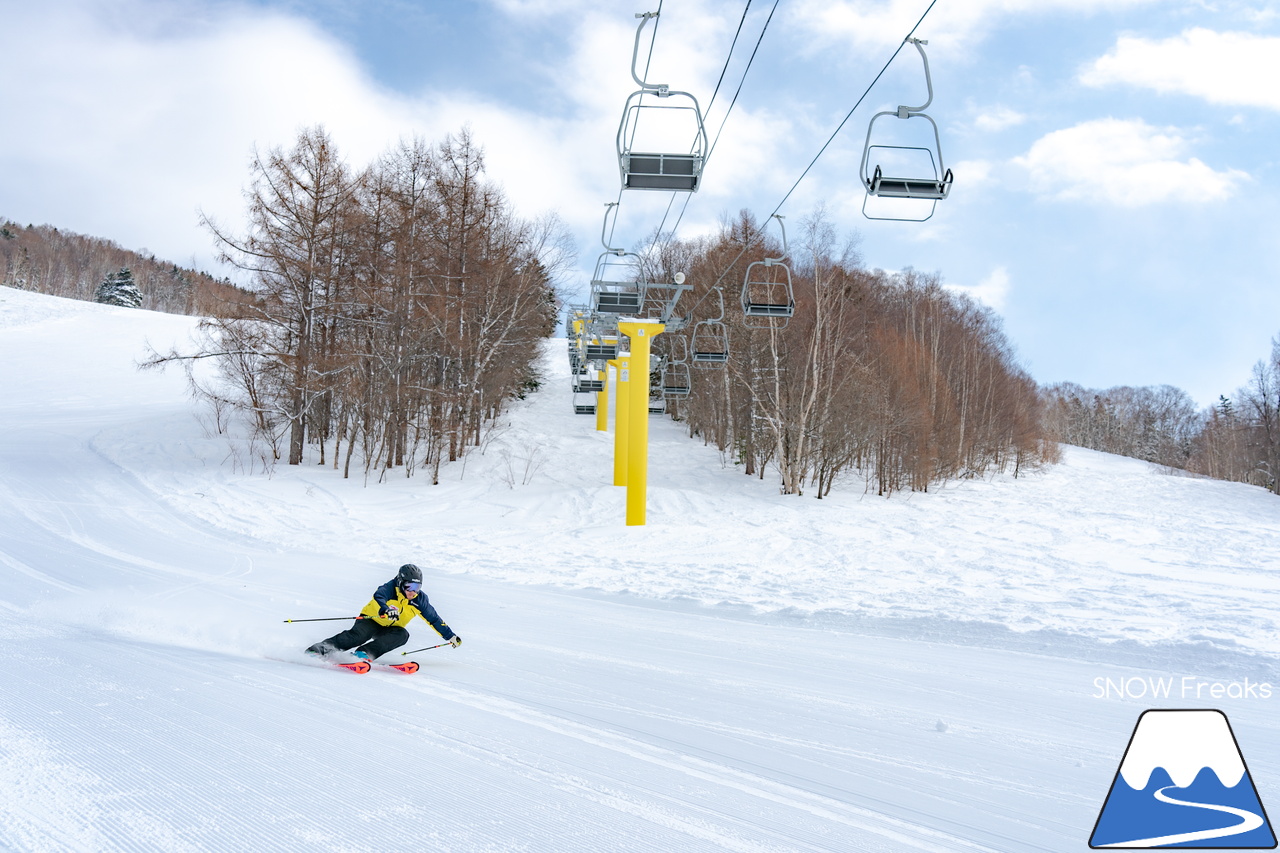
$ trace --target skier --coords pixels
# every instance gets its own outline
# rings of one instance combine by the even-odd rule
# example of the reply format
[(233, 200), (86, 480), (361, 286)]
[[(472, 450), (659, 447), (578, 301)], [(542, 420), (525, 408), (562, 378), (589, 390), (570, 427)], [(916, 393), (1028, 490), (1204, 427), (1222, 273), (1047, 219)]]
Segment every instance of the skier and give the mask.
[(422, 590), (422, 572), (414, 563), (401, 566), (396, 577), (376, 589), (371, 600), (350, 628), (309, 647), (307, 653), (324, 656), (336, 651), (354, 650), (356, 656), (371, 661), (391, 650), (403, 645), (409, 640), (409, 632), (404, 626), (416, 616), (421, 616), (448, 642), (455, 648), (461, 644), (461, 638), (442, 620)]

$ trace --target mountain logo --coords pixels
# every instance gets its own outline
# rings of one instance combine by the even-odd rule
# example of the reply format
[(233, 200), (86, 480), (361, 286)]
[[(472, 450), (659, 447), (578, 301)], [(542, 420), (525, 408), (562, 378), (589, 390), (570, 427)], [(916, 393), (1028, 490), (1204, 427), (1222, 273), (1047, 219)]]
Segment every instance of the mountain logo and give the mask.
[(1146, 710), (1138, 720), (1093, 831), (1089, 844), (1092, 849), (1126, 848), (1131, 849), (1181, 848), (1194, 849), (1275, 849), (1278, 844), (1225, 713), (1217, 710), (1161, 710)]

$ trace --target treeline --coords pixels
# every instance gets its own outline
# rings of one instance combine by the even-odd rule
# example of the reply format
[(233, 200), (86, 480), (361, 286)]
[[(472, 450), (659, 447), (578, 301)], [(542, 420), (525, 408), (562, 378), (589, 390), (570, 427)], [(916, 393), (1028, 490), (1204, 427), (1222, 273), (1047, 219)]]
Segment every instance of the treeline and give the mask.
[(1175, 468), (1187, 468), (1195, 452), (1197, 437), (1203, 429), (1203, 417), (1190, 397), (1182, 390), (1172, 386), (1134, 388), (1125, 386), (1100, 391), (1085, 388), (1073, 383), (1061, 383), (1044, 388), (1046, 407), (1045, 424), (1050, 434), (1065, 443), (1096, 450), (1140, 459)]
[(1101, 392), (1066, 383), (1045, 388), (1046, 423), (1051, 433), (1067, 443), (1133, 457), (1218, 479), (1249, 483), (1280, 494), (1280, 337), (1275, 338), (1269, 358), (1256, 362), (1249, 382), (1231, 396), (1221, 395), (1216, 405), (1199, 411), (1185, 392), (1167, 385), (1156, 388), (1112, 388)]
[(292, 148), (257, 155), (252, 163), (246, 234), (232, 234), (207, 220), (227, 261), (252, 277), (258, 302), (247, 317), (207, 319), (205, 348), (195, 356), (172, 353), (152, 361), (216, 359), (220, 380), (197, 382), (196, 388), (221, 411), (243, 411), (274, 459), (300, 464), (307, 447), (349, 476), (353, 466), (381, 477), (393, 468), (428, 471), (436, 482), (442, 461), (458, 459), (475, 445), (507, 399), (537, 386), (538, 342), (553, 331), (559, 306), (553, 280), (572, 260), (564, 230), (554, 216), (535, 221), (517, 218), (500, 189), (484, 177), (483, 153), (466, 131), (433, 145), (420, 140), (402, 143), (362, 170), (351, 169), (323, 128), (302, 131)]
[(788, 321), (755, 319), (750, 327), (737, 304), (748, 263), (781, 255), (782, 248), (746, 211), (711, 239), (656, 243), (646, 257), (659, 281), (683, 269), (696, 287), (680, 306), (694, 306), (686, 330), (655, 339), (670, 355), (693, 345), (719, 311), (719, 301), (709, 288), (720, 281), (726, 301), (725, 321), (731, 357), (723, 370), (693, 370), (692, 391), (675, 409), (692, 434), (731, 452), (746, 473), (763, 475), (766, 465), (779, 470), (783, 494), (799, 494), (811, 486), (817, 498), (826, 495), (843, 472), (856, 471), (882, 496), (901, 490), (923, 490), (940, 481), (1037, 466), (1056, 458), (1056, 445), (1043, 441), (1042, 402), (1035, 383), (1019, 365), (994, 313), (966, 297), (943, 288), (936, 276), (864, 270), (851, 244), (838, 245), (835, 232), (820, 213), (806, 221), (790, 258), (796, 312)]
[(207, 274), (158, 259), (153, 254), (130, 251), (109, 240), (67, 232), (49, 225), (21, 225), (0, 218), (0, 284), (66, 298), (93, 301), (100, 284), (125, 269), (129, 270), (142, 297), (141, 308), (171, 313), (206, 316), (237, 310), (237, 306), (252, 300), (252, 296), (225, 280), (218, 280)]

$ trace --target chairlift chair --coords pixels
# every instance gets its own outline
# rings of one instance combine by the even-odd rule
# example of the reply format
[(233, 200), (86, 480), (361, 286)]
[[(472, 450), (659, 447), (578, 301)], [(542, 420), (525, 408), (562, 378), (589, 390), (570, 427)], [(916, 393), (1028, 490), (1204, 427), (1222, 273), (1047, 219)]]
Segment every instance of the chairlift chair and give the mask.
[(723, 321), (724, 315), (724, 307), (723, 290), (719, 287), (714, 288), (719, 304), (719, 313), (717, 317), (695, 322), (691, 336), (692, 363), (697, 367), (715, 367), (727, 363), (729, 355), (728, 338), (728, 330)]
[(794, 293), (789, 266), (785, 262), (789, 253), (782, 215), (774, 214), (772, 218), (777, 219), (782, 232), (783, 242), (783, 254), (777, 258), (768, 258), (751, 263), (747, 269), (741, 293), (741, 301), (745, 324), (752, 328), (783, 328), (794, 313), (795, 307)]
[(639, 262), (639, 256), (619, 250), (603, 252), (598, 261), (591, 285), (592, 309), (599, 314), (638, 316), (644, 307), (645, 297), (643, 282), (617, 280), (618, 268), (624, 265), (629, 267)]
[(661, 389), (664, 397), (688, 397), (691, 391), (691, 377), (688, 362), (667, 361), (662, 370)]
[[(659, 17), (657, 11), (636, 14), (641, 21), (636, 33), (631, 72), (633, 78), (641, 88), (627, 98), (617, 136), (617, 151), (623, 189), (687, 192), (697, 192), (708, 151), (708, 140), (698, 100), (691, 93), (672, 90), (665, 84), (650, 84), (640, 78), (636, 70), (641, 34), (650, 19)], [(643, 116), (649, 121), (658, 121), (662, 113), (691, 113), (693, 119), (694, 139), (689, 153), (638, 151), (634, 148), (639, 119)], [(643, 104), (644, 95), (656, 96), (660, 104)]]
[(608, 227), (610, 210), (617, 207), (617, 202), (606, 203), (606, 208), (601, 234), (601, 241), (606, 250), (598, 257), (591, 283), (591, 310), (597, 315), (612, 315), (639, 316), (645, 302), (644, 283), (636, 280), (628, 280), (624, 276), (636, 275), (642, 261), (637, 254), (609, 246), (606, 234)]
[(596, 414), (596, 408), (595, 395), (591, 393), (581, 392), (575, 391), (573, 395), (573, 408), (575, 414), (588, 415), (592, 415)]
[(663, 336), (663, 346), (666, 352), (659, 362), (658, 377), (659, 387), (664, 397), (684, 397), (689, 395), (691, 387), (691, 377), (689, 367), (689, 340), (684, 334), (668, 334)]
[[(863, 205), (863, 215), (870, 219), (901, 221), (924, 221), (931, 217), (936, 209), (937, 202), (947, 197), (953, 182), (952, 172), (944, 166), (937, 123), (923, 111), (932, 104), (933, 94), (930, 70), (924, 47), (927, 41), (911, 38), (923, 61), (928, 95), (927, 101), (919, 107), (900, 106), (895, 110), (882, 111), (874, 115), (869, 123), (860, 170), (860, 177), (866, 190)], [(876, 121), (888, 115), (901, 119), (924, 118), (932, 128), (934, 144), (932, 148), (907, 145), (894, 145), (872, 142)], [(912, 165), (923, 162), (922, 158), (901, 152), (923, 152), (927, 157), (932, 175), (922, 177), (893, 177), (885, 175), (881, 164), (876, 162), (868, 175), (868, 169), (873, 163), (873, 151), (878, 153), (876, 159), (889, 152), (898, 152), (889, 156), (912, 161)], [(868, 211), (867, 202), (872, 196), (889, 199), (929, 201), (929, 213), (923, 217), (876, 215)]]

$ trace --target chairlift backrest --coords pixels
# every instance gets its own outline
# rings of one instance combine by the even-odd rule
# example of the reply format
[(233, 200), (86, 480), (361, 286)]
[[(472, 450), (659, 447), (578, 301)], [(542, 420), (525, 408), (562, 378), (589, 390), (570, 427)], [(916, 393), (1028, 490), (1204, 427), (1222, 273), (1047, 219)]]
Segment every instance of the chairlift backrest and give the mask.
[[(932, 216), (938, 202), (948, 196), (953, 180), (953, 175), (943, 162), (939, 131), (936, 122), (923, 111), (932, 104), (933, 96), (930, 69), (924, 47), (927, 41), (911, 38), (923, 61), (928, 97), (923, 105), (916, 107), (901, 105), (895, 110), (882, 111), (874, 115), (869, 124), (860, 167), (860, 178), (866, 190), (863, 206), (864, 216), (871, 219), (903, 221), (924, 221)], [(877, 120), (890, 116), (905, 120), (922, 117), (932, 129), (933, 147), (872, 143)], [(909, 177), (888, 176), (879, 162), (872, 165), (873, 152), (898, 152), (900, 157), (922, 163), (923, 159), (900, 154), (903, 152), (922, 152), (927, 156), (930, 174), (921, 176), (916, 168), (916, 174)], [(867, 210), (867, 202), (872, 196), (886, 199), (927, 201), (931, 203), (925, 217), (912, 216), (875, 215)]]
[[(694, 192), (698, 189), (708, 150), (708, 140), (700, 107), (696, 98), (688, 92), (672, 90), (667, 84), (651, 84), (640, 78), (636, 70), (641, 33), (651, 18), (658, 18), (658, 12), (636, 14), (641, 20), (636, 33), (631, 70), (633, 78), (641, 87), (626, 100), (617, 136), (617, 152), (623, 189)], [(637, 151), (635, 142), (639, 121), (642, 116), (648, 121), (658, 121), (664, 112), (689, 113), (692, 118), (693, 141), (688, 152), (664, 150), (654, 151), (643, 145)], [(643, 101), (645, 94), (657, 97), (661, 103), (646, 105)]]

